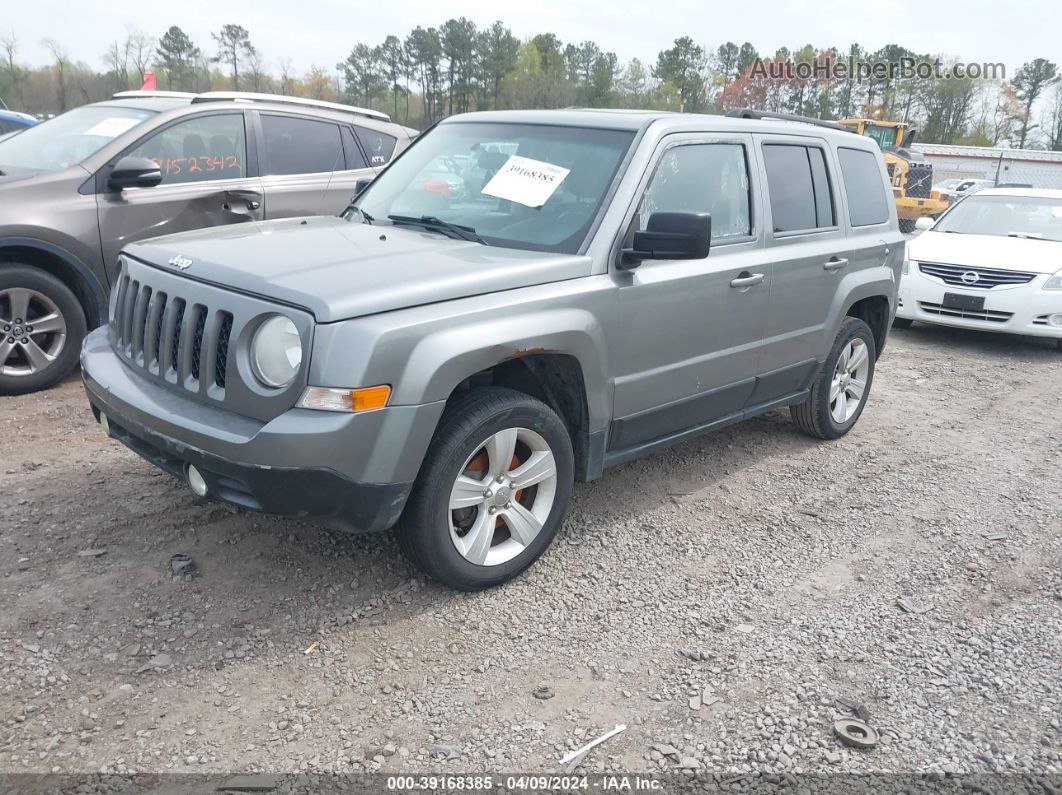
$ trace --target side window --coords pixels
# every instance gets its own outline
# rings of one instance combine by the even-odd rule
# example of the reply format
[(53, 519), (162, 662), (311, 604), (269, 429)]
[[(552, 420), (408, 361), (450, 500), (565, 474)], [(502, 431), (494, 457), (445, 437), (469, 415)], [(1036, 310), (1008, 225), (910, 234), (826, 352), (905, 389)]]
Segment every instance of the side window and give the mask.
[(265, 154), (265, 160), (262, 170), (263, 175), (310, 174), (345, 169), (345, 163), (339, 124), (281, 115), (261, 114)]
[(830, 227), (836, 224), (827, 168), (823, 150), (818, 147), (788, 144), (763, 144), (763, 151), (772, 215), (773, 229), (775, 233)]
[(364, 157), (351, 129), (345, 126), (342, 131), (343, 143), (346, 159), (346, 169), (353, 170), (368, 168)]
[(749, 181), (745, 148), (742, 144), (714, 143), (710, 144), (686, 144), (673, 147), (664, 153), (640, 202), (637, 221), (639, 229), (645, 229), (651, 213), (664, 211), (709, 212), (712, 218), (712, 240), (720, 240), (751, 235), (751, 221)]
[(153, 135), (127, 154), (132, 156), (147, 157), (159, 163), (164, 185), (239, 178), (246, 177), (246, 137), (242, 112), (195, 117), (175, 124)]
[(356, 126), (357, 135), (367, 154), (371, 166), (375, 167), (384, 166), (391, 158), (397, 145), (397, 138), (369, 128)]
[(837, 151), (849, 207), (849, 215), (852, 226), (861, 226), (885, 223), (889, 218), (888, 200), (882, 180), (877, 154), (868, 151), (839, 147)]

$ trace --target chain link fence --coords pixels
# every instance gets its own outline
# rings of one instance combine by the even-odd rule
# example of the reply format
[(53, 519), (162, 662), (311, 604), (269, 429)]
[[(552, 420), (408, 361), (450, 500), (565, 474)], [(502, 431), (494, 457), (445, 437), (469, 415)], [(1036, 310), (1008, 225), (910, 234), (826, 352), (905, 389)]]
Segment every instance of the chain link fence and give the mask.
[(947, 180), (982, 180), (987, 183), (976, 187), (1022, 187), (1062, 189), (1062, 152), (950, 145), (915, 144), (913, 148), (921, 152), (933, 168), (933, 184), (939, 185)]

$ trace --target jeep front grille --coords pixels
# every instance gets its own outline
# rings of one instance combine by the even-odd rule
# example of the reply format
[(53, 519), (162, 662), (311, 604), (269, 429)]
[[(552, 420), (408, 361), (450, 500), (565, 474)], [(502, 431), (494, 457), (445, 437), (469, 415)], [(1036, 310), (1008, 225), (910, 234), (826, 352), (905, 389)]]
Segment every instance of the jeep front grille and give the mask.
[(922, 273), (941, 279), (945, 284), (974, 288), (988, 289), (999, 286), (1009, 286), (1029, 283), (1036, 277), (1037, 273), (978, 267), (971, 267), (924, 262), (920, 262), (918, 267)]
[(207, 386), (206, 395), (223, 401), (233, 317), (230, 312), (177, 297), (123, 274), (118, 282), (113, 324), (115, 349), (130, 363), (192, 392), (199, 392)]
[[(253, 421), (268, 422), (294, 406), (306, 382), (314, 319), (307, 311), (191, 278), (170, 268), (153, 266), (124, 254), (110, 299), (110, 339), (112, 347), (125, 364), (147, 380), (197, 402), (222, 408)], [(278, 314), (288, 317), (298, 328), (303, 344), (303, 368), (289, 386), (274, 390), (257, 383), (249, 373), (247, 378), (240, 377), (239, 358), (248, 356), (241, 343), (265, 318)]]

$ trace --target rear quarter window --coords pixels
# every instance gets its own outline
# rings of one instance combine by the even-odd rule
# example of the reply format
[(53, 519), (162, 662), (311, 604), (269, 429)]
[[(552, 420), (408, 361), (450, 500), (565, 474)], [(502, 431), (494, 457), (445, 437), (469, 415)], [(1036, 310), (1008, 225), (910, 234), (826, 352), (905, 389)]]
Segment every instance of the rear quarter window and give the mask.
[(877, 154), (872, 152), (844, 147), (839, 147), (837, 151), (848, 203), (851, 226), (864, 226), (885, 223), (889, 218), (888, 198), (887, 198)]
[(378, 167), (386, 164), (391, 159), (397, 144), (397, 138), (375, 130), (355, 125), (355, 131), (365, 151), (371, 166)]

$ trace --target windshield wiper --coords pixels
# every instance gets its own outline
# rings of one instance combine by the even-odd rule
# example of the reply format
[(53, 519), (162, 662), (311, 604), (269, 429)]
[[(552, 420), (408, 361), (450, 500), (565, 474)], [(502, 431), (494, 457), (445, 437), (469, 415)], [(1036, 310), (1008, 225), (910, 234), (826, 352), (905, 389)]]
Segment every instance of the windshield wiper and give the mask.
[(343, 216), (351, 211), (355, 211), (370, 225), (374, 224), (375, 218), (359, 207), (352, 202), (347, 206), (343, 212)]
[(1038, 240), (1050, 240), (1041, 235), (1037, 235), (1028, 233), (1014, 232), (1010, 232), (1006, 236), (1016, 238)]
[(451, 237), (487, 245), (485, 240), (477, 234), (474, 228), (449, 222), (434, 216), (423, 215), (418, 217), (397, 215), (388, 215), (388, 219), (397, 224), (421, 226), (432, 231), (438, 231)]

